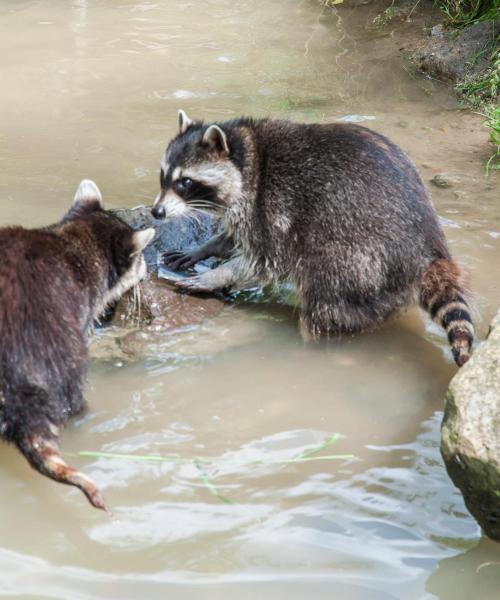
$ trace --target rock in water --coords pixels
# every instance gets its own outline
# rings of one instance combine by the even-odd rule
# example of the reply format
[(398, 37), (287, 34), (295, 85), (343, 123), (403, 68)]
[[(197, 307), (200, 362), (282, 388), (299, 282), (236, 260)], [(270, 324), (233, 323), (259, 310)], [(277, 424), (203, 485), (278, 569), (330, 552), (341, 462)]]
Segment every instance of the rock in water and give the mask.
[[(144, 254), (148, 268), (149, 276), (139, 285), (139, 292), (132, 290), (121, 298), (114, 311), (113, 324), (140, 326), (142, 324), (147, 324), (163, 316), (165, 323), (172, 322), (172, 326), (180, 319), (186, 325), (187, 315), (198, 316), (199, 308), (205, 304), (203, 299), (197, 298), (191, 303), (184, 301), (174, 289), (157, 277), (163, 254), (176, 249), (185, 250), (202, 244), (216, 233), (217, 226), (211, 216), (202, 214), (195, 220), (183, 217), (160, 221), (153, 218), (151, 214), (151, 207), (140, 206), (133, 209), (113, 209), (114, 213), (134, 229), (155, 228), (157, 232), (155, 238)], [(184, 317), (180, 317), (184, 304), (188, 309)], [(202, 319), (195, 318), (193, 322), (198, 322)]]
[(184, 250), (202, 244), (215, 234), (217, 230), (212, 217), (203, 215), (195, 221), (184, 217), (162, 221), (155, 220), (151, 214), (151, 207), (141, 207), (133, 209), (116, 209), (111, 211), (136, 230), (153, 227), (157, 230), (156, 237), (144, 254), (148, 268), (148, 276), (139, 284), (138, 289), (132, 290), (123, 296), (114, 308), (110, 317), (111, 324), (119, 327), (105, 328), (97, 335), (93, 337), (90, 347), (90, 355), (93, 360), (127, 362), (141, 359), (148, 354), (151, 345), (158, 344), (161, 337), (161, 332), (191, 325), (197, 325), (219, 314), (224, 306), (223, 301), (215, 298), (181, 295), (157, 275), (162, 255), (167, 252), (178, 249)]
[(448, 472), (454, 483), (462, 492), (468, 509), (479, 523), (488, 537), (500, 541), (500, 310), (492, 323), (488, 338), (474, 353), (471, 359), (454, 377), (447, 392), (445, 411), (442, 426), (441, 450)]
[(175, 290), (164, 280), (157, 277), (154, 273), (150, 273), (140, 284), (140, 297), (136, 297), (133, 293), (125, 295), (116, 306), (111, 323), (115, 325), (126, 326), (140, 326), (154, 322), (158, 325), (171, 329), (199, 323), (218, 314), (222, 309), (224, 305), (220, 299), (209, 297), (191, 296), (179, 293)]
[(141, 206), (131, 209), (115, 209), (111, 211), (134, 229), (155, 228), (157, 232), (155, 239), (148, 247), (144, 255), (148, 266), (148, 270), (156, 272), (162, 255), (169, 251), (179, 249), (188, 249), (202, 244), (216, 233), (218, 226), (210, 215), (200, 214), (196, 220), (182, 217), (158, 221), (151, 216), (151, 206)]

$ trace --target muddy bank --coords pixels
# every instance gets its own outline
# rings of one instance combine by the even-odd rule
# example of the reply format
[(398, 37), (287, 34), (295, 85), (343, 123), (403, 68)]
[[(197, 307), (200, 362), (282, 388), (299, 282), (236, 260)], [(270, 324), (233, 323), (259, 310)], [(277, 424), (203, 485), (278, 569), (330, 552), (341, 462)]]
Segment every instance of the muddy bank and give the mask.
[(453, 379), (448, 390), (442, 429), (441, 451), (450, 477), (463, 494), (467, 507), (480, 524), (487, 536), (500, 542), (500, 310), (492, 323), (488, 337), (475, 352), (472, 358), (457, 374)]
[[(366, 19), (365, 26), (375, 37), (389, 35), (393, 38), (395, 55), (398, 51), (405, 62), (409, 63), (411, 69), (432, 78), (454, 86), (477, 79), (487, 73), (492, 66), (495, 54), (500, 47), (500, 12), (496, 19), (491, 17), (492, 7), (488, 12), (488, 20), (477, 21), (481, 15), (480, 8), (470, 24), (465, 25), (457, 18), (461, 10), (467, 11), (467, 4), (457, 2), (450, 8), (444, 1), (438, 2), (409, 0), (381, 1), (359, 0), (354, 3), (339, 3), (320, 0), (321, 4), (340, 16), (347, 10), (357, 10), (359, 18)], [(450, 12), (447, 17), (446, 10)]]

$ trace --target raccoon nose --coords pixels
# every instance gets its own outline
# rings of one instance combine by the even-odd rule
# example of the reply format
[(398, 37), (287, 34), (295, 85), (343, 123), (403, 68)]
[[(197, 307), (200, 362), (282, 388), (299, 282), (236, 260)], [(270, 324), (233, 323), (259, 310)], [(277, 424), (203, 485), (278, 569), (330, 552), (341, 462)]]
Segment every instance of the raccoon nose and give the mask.
[(166, 215), (165, 207), (161, 204), (159, 204), (155, 206), (154, 205), (151, 211), (153, 217), (157, 219), (164, 219)]

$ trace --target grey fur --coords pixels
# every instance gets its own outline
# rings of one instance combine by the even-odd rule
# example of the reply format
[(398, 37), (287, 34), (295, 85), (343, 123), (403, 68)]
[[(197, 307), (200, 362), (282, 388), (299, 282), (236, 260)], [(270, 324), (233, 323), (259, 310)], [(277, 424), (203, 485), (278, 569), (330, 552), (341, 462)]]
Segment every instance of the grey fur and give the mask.
[[(221, 244), (222, 238), (180, 258), (177, 253), (174, 266), (188, 266), (210, 254), (215, 255), (231, 241), (238, 259), (178, 284), (189, 290), (212, 290), (225, 286), (240, 287), (244, 281), (255, 279), (264, 284), (292, 281), (301, 299), (301, 329), (305, 336), (334, 335), (363, 331), (379, 325), (418, 300), (425, 272), (435, 260), (452, 261), (430, 197), (414, 165), (398, 147), (383, 136), (366, 128), (349, 124), (301, 124), (267, 119), (255, 120), (243, 118), (211, 125), (194, 122), (170, 143), (162, 162), (169, 165), (169, 173), (162, 180), (162, 197), (167, 198), (173, 171), (180, 168), (183, 177), (196, 178), (196, 185), (190, 184), (191, 192), (176, 190), (188, 208), (200, 205), (220, 215), (227, 243)], [(161, 199), (162, 211), (169, 212), (166, 202)], [(200, 201), (196, 193), (211, 200)]]

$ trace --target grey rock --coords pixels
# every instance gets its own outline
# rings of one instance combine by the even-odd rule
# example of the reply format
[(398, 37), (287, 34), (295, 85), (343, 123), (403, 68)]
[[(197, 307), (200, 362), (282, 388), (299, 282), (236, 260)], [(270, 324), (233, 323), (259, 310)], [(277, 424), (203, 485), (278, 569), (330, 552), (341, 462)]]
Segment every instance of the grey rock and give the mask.
[(432, 27), (430, 33), (431, 37), (440, 38), (442, 39), (444, 35), (443, 28), (443, 24), (439, 24)]
[(438, 173), (428, 181), (437, 187), (442, 188), (449, 188), (456, 184), (460, 181), (458, 177), (448, 175), (447, 173)]
[(164, 253), (178, 249), (187, 249), (201, 244), (214, 235), (219, 228), (211, 216), (200, 213), (195, 220), (190, 218), (181, 217), (164, 220), (154, 219), (151, 214), (151, 207), (139, 206), (132, 209), (115, 209), (111, 211), (134, 229), (144, 229), (150, 227), (155, 228), (157, 232), (154, 240), (146, 250), (145, 255), (149, 270), (157, 272), (161, 257)]
[(163, 254), (170, 251), (195, 247), (207, 241), (217, 230), (218, 226), (211, 216), (200, 214), (196, 221), (185, 217), (163, 220), (155, 220), (151, 214), (151, 207), (142, 206), (132, 209), (114, 209), (113, 213), (135, 229), (155, 228), (157, 233), (153, 241), (145, 252), (149, 276), (139, 285), (137, 290), (132, 290), (122, 297), (115, 308), (113, 324), (125, 326), (131, 325), (140, 326), (159, 320), (166, 326), (172, 327), (189, 324), (197, 311), (196, 306), (206, 306), (205, 298), (182, 296), (171, 286), (157, 276), (162, 260)]
[(492, 323), (488, 339), (477, 348), (472, 357), (453, 379), (447, 392), (445, 410), (442, 426), (441, 450), (448, 472), (454, 483), (462, 492), (467, 507), (490, 538), (500, 541), (500, 310)]
[(150, 212), (150, 207), (141, 206), (133, 209), (115, 209), (111, 211), (135, 229), (155, 228), (157, 233), (153, 243), (146, 249), (145, 256), (148, 267), (148, 276), (133, 290), (124, 295), (116, 305), (111, 322), (114, 327), (106, 327), (97, 332), (90, 342), (90, 357), (95, 360), (128, 362), (141, 359), (148, 354), (164, 333), (182, 327), (198, 324), (219, 314), (225, 305), (221, 299), (180, 294), (166, 281), (158, 276), (162, 255), (166, 252), (179, 249), (183, 250), (202, 244), (217, 231), (217, 225), (209, 215), (202, 215), (196, 220), (181, 218), (159, 221), (153, 218)]

